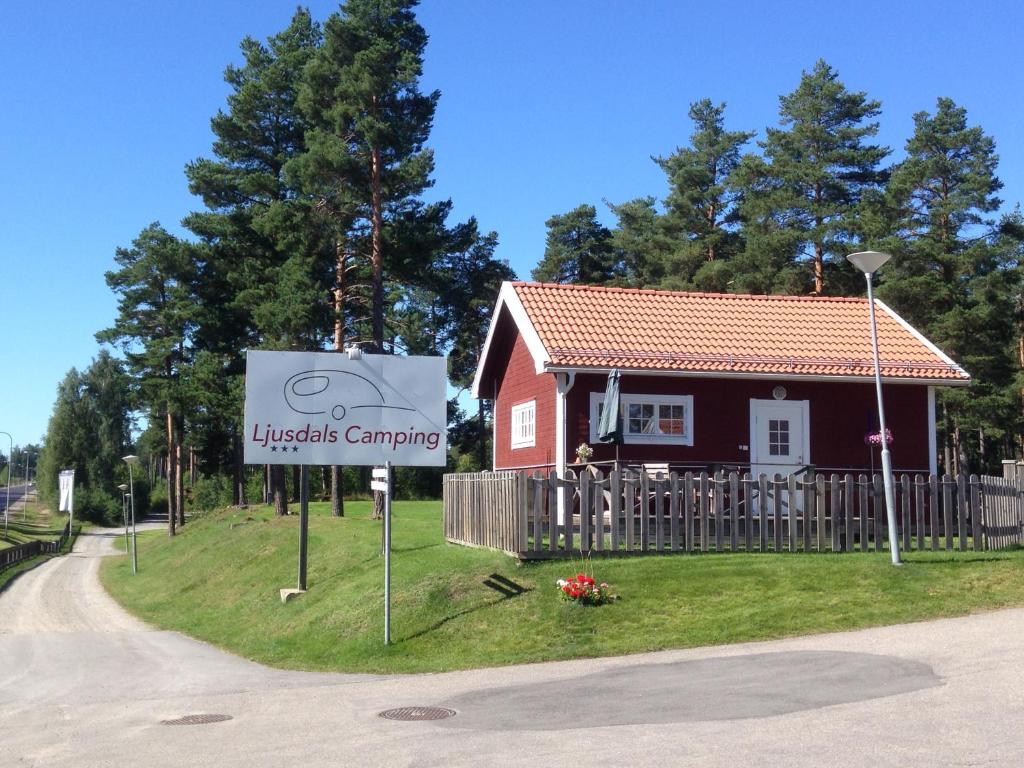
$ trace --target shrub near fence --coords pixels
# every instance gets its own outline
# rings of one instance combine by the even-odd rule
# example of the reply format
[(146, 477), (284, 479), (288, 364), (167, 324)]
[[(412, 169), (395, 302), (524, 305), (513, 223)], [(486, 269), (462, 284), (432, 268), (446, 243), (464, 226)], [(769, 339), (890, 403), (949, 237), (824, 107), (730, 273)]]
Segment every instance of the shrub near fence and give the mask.
[[(498, 472), (447, 474), (444, 487), (444, 536), (451, 542), (501, 549), (526, 559), (589, 554), (643, 554), (673, 552), (821, 552), (882, 551), (888, 544), (882, 475), (819, 475), (805, 481), (797, 478), (696, 473), (652, 475), (628, 471), (611, 471), (606, 478), (599, 470), (560, 480), (555, 473)], [(1022, 497), (1015, 481), (989, 477), (901, 475), (895, 479), (896, 515), (903, 550), (995, 549), (1018, 545), (1022, 537)]]

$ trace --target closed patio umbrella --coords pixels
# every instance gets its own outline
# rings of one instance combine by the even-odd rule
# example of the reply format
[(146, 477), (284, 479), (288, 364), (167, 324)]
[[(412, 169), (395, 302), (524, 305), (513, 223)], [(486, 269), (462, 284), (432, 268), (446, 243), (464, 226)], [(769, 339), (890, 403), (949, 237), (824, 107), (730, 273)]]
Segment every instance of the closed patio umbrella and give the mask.
[[(598, 438), (600, 442), (621, 445), (623, 441), (623, 427), (620, 406), (620, 373), (617, 368), (610, 371), (608, 376), (602, 410), (598, 426)], [(616, 462), (618, 459), (618, 448), (616, 448)]]

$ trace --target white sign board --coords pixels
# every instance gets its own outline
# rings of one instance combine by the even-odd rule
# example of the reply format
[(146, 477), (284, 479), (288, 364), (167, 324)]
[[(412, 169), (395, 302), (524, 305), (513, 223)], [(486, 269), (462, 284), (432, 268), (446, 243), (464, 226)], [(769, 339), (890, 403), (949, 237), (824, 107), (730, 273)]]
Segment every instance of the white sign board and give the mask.
[(355, 360), (342, 353), (251, 351), (247, 353), (244, 459), (247, 464), (379, 465), (389, 461), (398, 466), (442, 466), (446, 464), (447, 445), (446, 360), (442, 357), (376, 355), (364, 354)]
[(74, 475), (75, 471), (73, 469), (60, 471), (59, 476), (59, 511), (66, 511), (70, 512), (73, 508)]

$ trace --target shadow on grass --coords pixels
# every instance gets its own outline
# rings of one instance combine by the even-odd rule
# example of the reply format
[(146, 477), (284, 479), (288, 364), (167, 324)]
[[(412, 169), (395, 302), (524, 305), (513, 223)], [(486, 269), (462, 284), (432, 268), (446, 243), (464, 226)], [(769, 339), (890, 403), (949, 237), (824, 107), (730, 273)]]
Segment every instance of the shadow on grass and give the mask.
[(934, 557), (926, 559), (919, 559), (908, 557), (903, 557), (903, 565), (915, 567), (923, 566), (934, 567), (952, 564), (965, 565), (980, 564), (996, 562), (1013, 562), (1018, 558), (990, 554), (973, 556), (951, 555), (942, 557)]
[(501, 603), (515, 598), (532, 590), (496, 573), (492, 573), (481, 583), (502, 595), (479, 604), (448, 615), (419, 631), (402, 638), (402, 641), (414, 640), (438, 629), (450, 622), (483, 609), (492, 607)]

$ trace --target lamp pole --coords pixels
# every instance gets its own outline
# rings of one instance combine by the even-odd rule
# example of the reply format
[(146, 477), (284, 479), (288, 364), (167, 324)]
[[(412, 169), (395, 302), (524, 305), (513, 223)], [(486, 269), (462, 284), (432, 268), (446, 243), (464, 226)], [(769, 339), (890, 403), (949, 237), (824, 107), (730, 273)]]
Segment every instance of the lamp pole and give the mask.
[(131, 536), (132, 546), (132, 569), (133, 575), (137, 573), (137, 544), (135, 514), (135, 501), (133, 483), (133, 466), (139, 463), (139, 457), (136, 455), (127, 455), (121, 459), (128, 464), (130, 477), (129, 490), (131, 509), (131, 520), (132, 532)]
[(876, 393), (880, 432), (881, 456), (889, 541), (892, 563), (896, 566), (902, 565), (899, 548), (899, 536), (896, 523), (895, 509), (894, 486), (891, 459), (888, 443), (883, 401), (875, 308), (873, 296), (873, 274), (891, 258), (890, 254), (871, 251), (852, 253), (846, 258), (865, 274), (867, 285)]
[(130, 553), (128, 537), (128, 525), (127, 514), (128, 494), (129, 486), (123, 483), (117, 486), (122, 493), (122, 510), (124, 529), (124, 534), (126, 551), (126, 555)]
[(8, 521), (10, 506), (10, 497), (11, 475), (13, 464), (13, 438), (9, 432), (0, 431), (0, 434), (7, 436), (10, 442), (8, 458), (8, 477), (6, 495), (4, 522), (4, 537), (6, 538), (8, 534)]

